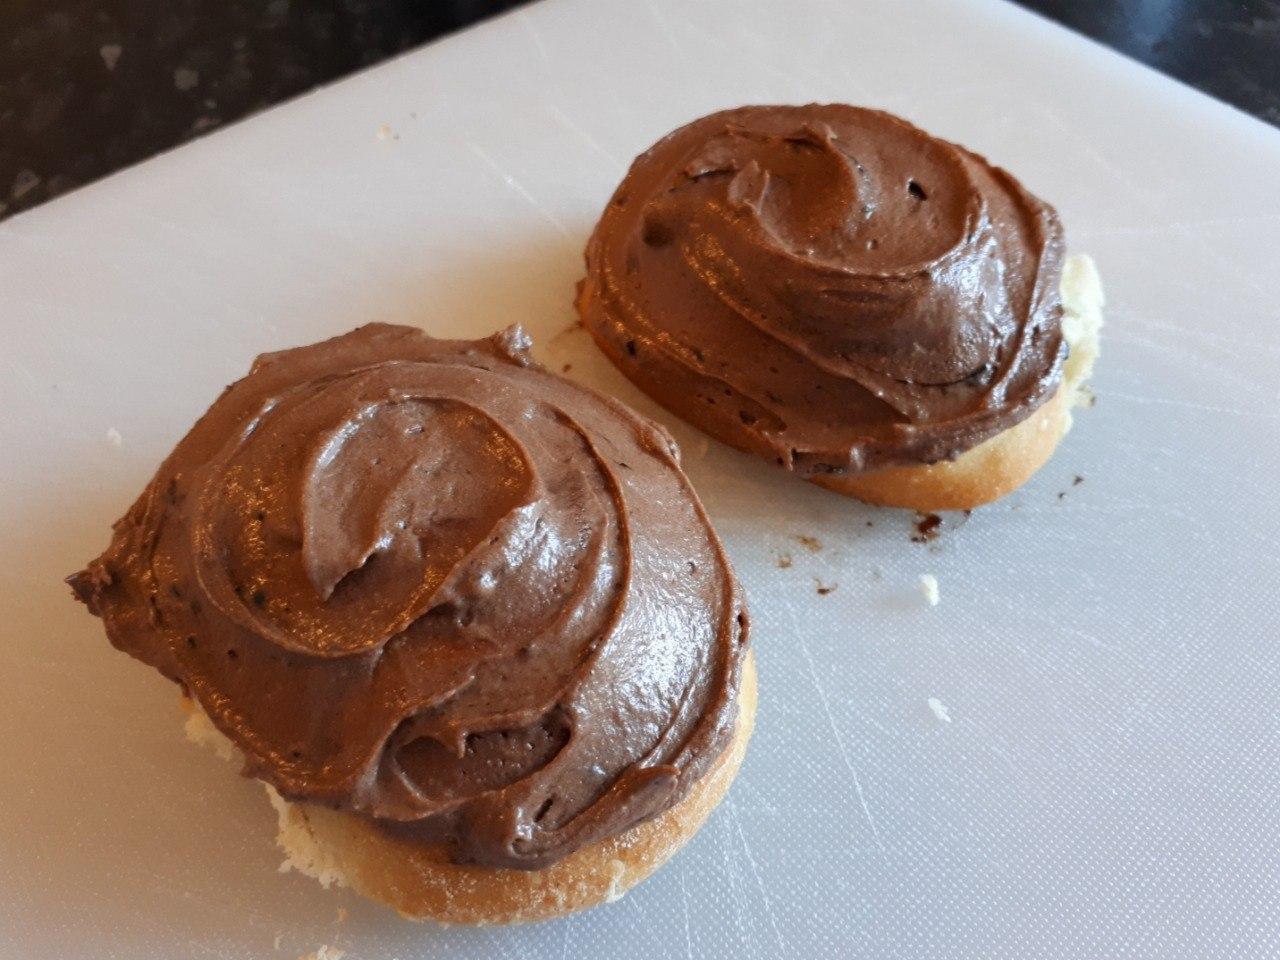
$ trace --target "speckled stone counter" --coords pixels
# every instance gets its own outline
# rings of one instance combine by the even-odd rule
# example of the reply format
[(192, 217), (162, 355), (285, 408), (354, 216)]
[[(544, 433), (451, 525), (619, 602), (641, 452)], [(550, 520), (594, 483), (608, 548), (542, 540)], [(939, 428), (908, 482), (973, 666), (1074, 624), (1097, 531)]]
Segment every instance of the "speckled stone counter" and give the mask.
[[(13, 0), (0, 8), (0, 219), (251, 113), (485, 17), (519, 5), (519, 0), (228, 0)], [(1274, 124), (1280, 125), (1280, 0), (1023, 0), (1023, 4)]]

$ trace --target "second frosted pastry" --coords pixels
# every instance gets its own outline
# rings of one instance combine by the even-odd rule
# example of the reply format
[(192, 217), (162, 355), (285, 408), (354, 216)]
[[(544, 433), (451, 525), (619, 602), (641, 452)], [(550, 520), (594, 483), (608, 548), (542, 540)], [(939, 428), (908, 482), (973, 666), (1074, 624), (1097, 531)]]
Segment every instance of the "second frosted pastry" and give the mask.
[(1091, 262), (1082, 257), (1064, 264), (1063, 230), (1054, 210), (1027, 192), (1012, 176), (962, 147), (940, 140), (889, 114), (845, 105), (743, 107), (704, 117), (667, 136), (638, 158), (611, 200), (587, 247), (579, 309), (586, 327), (624, 372), (657, 400), (718, 438), (816, 482), (873, 502), (930, 510), (976, 506), (1011, 491), (1042, 465), (1070, 424), (1070, 408), (1095, 356), (1102, 295)]

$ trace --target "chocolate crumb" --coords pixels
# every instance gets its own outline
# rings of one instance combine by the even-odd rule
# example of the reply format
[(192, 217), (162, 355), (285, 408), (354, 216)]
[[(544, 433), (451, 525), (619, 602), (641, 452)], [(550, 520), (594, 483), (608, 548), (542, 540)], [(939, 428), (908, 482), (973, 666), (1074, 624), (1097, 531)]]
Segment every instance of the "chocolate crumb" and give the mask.
[(562, 367), (562, 373), (569, 373), (572, 369), (572, 363), (565, 363)]
[(816, 552), (821, 551), (823, 546), (820, 540), (815, 537), (807, 535), (795, 535), (794, 539), (802, 545), (812, 552)]
[(816, 591), (818, 594), (823, 596), (828, 595), (836, 590), (839, 584), (823, 584), (821, 581), (815, 580), (816, 587)]
[(778, 555), (777, 560), (777, 566), (781, 569), (787, 569), (791, 567), (793, 563), (792, 556), (788, 553), (783, 553)]
[(1066, 491), (1059, 491), (1057, 495), (1059, 500), (1064, 500), (1066, 496)]
[(226, 652), (229, 659), (234, 660), (238, 658), (238, 652), (234, 649), (229, 648)]
[(1072, 486), (1077, 486), (1083, 483), (1085, 478), (1081, 475), (1075, 475), (1072, 482)]
[(943, 520), (936, 512), (927, 514), (917, 514), (917, 518), (914, 524), (914, 532), (910, 538), (913, 543), (927, 543), (937, 538)]

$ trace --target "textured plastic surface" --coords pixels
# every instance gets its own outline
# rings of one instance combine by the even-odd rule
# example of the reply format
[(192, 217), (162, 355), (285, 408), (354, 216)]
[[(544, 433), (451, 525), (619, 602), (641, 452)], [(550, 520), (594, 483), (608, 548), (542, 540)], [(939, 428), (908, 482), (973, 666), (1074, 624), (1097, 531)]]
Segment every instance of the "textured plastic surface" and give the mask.
[[(281, 108), (0, 226), (0, 604), (0, 956), (75, 958), (293, 958), (329, 944), (355, 958), (481, 957), (806, 958), (1259, 958), (1280, 952), (1280, 661), (1277, 649), (1280, 434), (1280, 134), (1024, 13), (998, 3), (550, 0)], [(730, 797), (692, 844), (642, 888), (585, 916), (532, 928), (473, 930), (415, 926), (358, 899), (276, 871), (272, 815), (259, 788), (183, 741), (174, 688), (115, 650), (58, 580), (104, 546), (109, 528), (191, 420), (262, 350), (313, 340), (373, 319), (417, 322), (436, 334), (473, 336), (521, 320), (547, 363), (655, 412), (570, 325), (582, 243), (627, 160), (673, 126), (713, 109), (746, 102), (830, 99), (884, 106), (993, 157), (1062, 210), (1072, 247), (1096, 256), (1110, 299), (1097, 396), (1051, 464), (1021, 493), (967, 518), (950, 516), (933, 544), (911, 543), (911, 516), (858, 506), (704, 440), (663, 413), (750, 592), (762, 695), (755, 742)], [(942, 601), (930, 608), (917, 584), (935, 574)]]

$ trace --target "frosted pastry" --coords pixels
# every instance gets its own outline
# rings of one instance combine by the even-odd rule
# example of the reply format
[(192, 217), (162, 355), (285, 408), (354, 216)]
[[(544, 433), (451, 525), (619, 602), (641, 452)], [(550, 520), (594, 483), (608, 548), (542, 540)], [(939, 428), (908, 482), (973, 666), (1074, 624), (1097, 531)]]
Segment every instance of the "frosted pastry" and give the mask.
[(658, 866), (695, 832), (735, 775), (751, 728), (756, 696), (741, 589), (664, 430), (624, 406), (544, 371), (528, 357), (528, 342), (517, 327), (481, 341), (437, 341), (412, 328), (374, 325), (322, 343), (259, 357), (248, 376), (228, 388), (172, 452), (116, 529), (107, 551), (68, 581), (118, 646), (181, 685), (193, 717), (190, 729), (243, 757), (244, 773), (265, 783), (280, 815), (280, 838), (292, 865), (326, 882), (343, 882), (412, 916), (467, 923), (541, 920), (616, 897)]
[(938, 139), (888, 113), (837, 105), (741, 107), (704, 117), (666, 136), (636, 159), (606, 208), (586, 248), (587, 274), (577, 297), (581, 318), (600, 346), (628, 377), (659, 402), (720, 440), (762, 456), (796, 475), (872, 502), (929, 510), (975, 507), (1015, 489), (1045, 462), (1071, 423), (1071, 411), (1097, 353), (1102, 297), (1096, 272), (1087, 257), (1064, 261), (1064, 234), (1057, 214), (1006, 172), (966, 149)]

